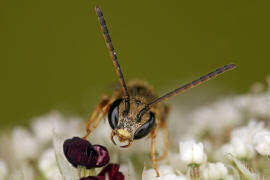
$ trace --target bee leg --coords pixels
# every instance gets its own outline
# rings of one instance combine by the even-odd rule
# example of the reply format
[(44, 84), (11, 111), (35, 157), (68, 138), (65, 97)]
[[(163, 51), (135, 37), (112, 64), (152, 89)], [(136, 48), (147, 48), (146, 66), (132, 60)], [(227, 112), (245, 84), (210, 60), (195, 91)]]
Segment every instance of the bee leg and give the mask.
[(161, 129), (162, 127), (162, 132), (164, 144), (164, 149), (162, 155), (155, 160), (159, 161), (165, 159), (168, 153), (169, 146), (168, 131), (166, 123), (164, 123), (163, 125), (162, 123)]
[(152, 161), (152, 165), (156, 173), (156, 177), (159, 177), (159, 173), (157, 167), (156, 157), (155, 146), (155, 141), (157, 130), (158, 128), (156, 127), (152, 130), (151, 135), (151, 139), (152, 137), (151, 142), (151, 153)]
[(161, 126), (163, 138), (164, 144), (164, 148), (163, 152), (161, 156), (157, 158), (157, 162), (158, 161), (165, 159), (168, 153), (169, 145), (168, 131), (167, 126), (167, 122), (166, 120), (170, 111), (170, 107), (167, 103), (164, 107), (164, 110), (163, 115), (161, 121)]
[[(91, 132), (92, 131), (97, 127), (99, 123), (103, 116), (107, 113), (109, 108), (108, 108), (110, 104), (110, 100), (112, 100), (107, 96), (103, 96), (100, 102), (96, 107), (89, 120), (86, 127), (86, 135), (84, 137), (85, 140)], [(91, 126), (94, 121), (92, 128), (91, 130)]]

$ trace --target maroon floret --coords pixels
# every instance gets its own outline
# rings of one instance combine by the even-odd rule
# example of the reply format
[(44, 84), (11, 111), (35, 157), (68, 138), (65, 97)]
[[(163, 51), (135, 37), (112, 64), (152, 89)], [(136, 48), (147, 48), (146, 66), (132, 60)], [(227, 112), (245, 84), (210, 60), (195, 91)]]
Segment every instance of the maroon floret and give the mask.
[(110, 158), (109, 159), (109, 154), (106, 148), (102, 146), (98, 145), (96, 145), (92, 146), (91, 143), (84, 139), (78, 137), (74, 137), (71, 139), (67, 139), (64, 143), (63, 147), (64, 153), (68, 161), (75, 167), (79, 166), (83, 166), (87, 168), (88, 169), (103, 166), (109, 162)]
[(105, 180), (105, 176), (106, 177), (110, 178), (107, 180), (124, 180), (124, 175), (120, 172), (119, 171), (119, 165), (117, 164), (110, 164), (103, 168), (103, 170), (97, 175), (99, 176), (90, 176), (82, 178), (79, 179), (82, 180)]

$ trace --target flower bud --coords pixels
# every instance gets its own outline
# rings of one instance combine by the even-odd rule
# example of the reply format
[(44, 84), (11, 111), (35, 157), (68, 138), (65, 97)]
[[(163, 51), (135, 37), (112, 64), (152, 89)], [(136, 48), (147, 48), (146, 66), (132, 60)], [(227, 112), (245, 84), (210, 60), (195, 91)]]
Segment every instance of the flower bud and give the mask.
[(104, 146), (96, 145), (92, 146), (87, 140), (77, 137), (73, 137), (72, 139), (67, 139), (64, 143), (63, 147), (64, 151), (64, 153), (68, 161), (75, 167), (79, 166), (83, 166), (87, 168), (87, 169), (104, 166), (104, 165), (108, 163), (110, 158), (107, 150)]
[(203, 162), (204, 158), (204, 147), (202, 143), (197, 143), (193, 140), (189, 140), (191, 141), (180, 142), (180, 155), (182, 159), (186, 164), (191, 165), (195, 165), (193, 164), (199, 165)]
[(109, 180), (124, 180), (124, 175), (120, 172), (119, 171), (120, 166), (117, 164), (112, 164), (112, 163), (108, 165), (104, 168), (103, 169), (98, 175), (99, 176), (107, 177), (106, 176), (108, 173)]

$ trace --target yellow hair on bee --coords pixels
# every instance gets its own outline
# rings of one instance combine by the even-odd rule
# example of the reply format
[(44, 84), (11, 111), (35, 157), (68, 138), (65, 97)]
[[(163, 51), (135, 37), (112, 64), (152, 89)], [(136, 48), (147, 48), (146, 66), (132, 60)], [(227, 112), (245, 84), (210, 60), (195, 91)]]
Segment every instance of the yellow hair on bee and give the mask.
[(131, 137), (130, 133), (126, 130), (124, 129), (118, 129), (117, 132), (120, 136), (127, 138), (127, 139)]

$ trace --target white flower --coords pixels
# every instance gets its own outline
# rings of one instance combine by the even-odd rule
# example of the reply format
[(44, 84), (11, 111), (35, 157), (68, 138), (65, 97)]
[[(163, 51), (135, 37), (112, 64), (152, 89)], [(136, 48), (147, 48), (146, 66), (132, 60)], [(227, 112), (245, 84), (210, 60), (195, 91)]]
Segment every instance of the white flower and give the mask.
[(243, 158), (243, 159), (247, 158), (248, 159), (253, 157), (255, 153), (254, 148), (251, 143), (247, 142), (243, 137), (235, 136), (233, 138), (232, 136), (231, 143), (232, 149), (231, 154), (232, 154), (240, 159)]
[(55, 153), (53, 149), (52, 148), (47, 150), (41, 155), (38, 166), (43, 175), (48, 179), (53, 180), (61, 180), (63, 179), (58, 169), (55, 157)]
[(32, 159), (38, 156), (39, 150), (38, 142), (34, 136), (28, 131), (24, 128), (20, 127), (18, 127), (14, 129), (12, 133), (12, 143), (14, 154), (19, 160)]
[(159, 165), (158, 170), (160, 174), (160, 177), (156, 177), (156, 171), (155, 173), (154, 169), (144, 170), (142, 176), (142, 180), (189, 180), (184, 176), (177, 176), (174, 172), (173, 168), (172, 167), (167, 165), (162, 165), (164, 166), (160, 166)]
[(210, 179), (214, 180), (225, 179), (228, 177), (228, 170), (223, 163), (208, 163), (206, 167), (204, 168), (203, 169), (202, 174), (205, 180), (206, 179)]
[(35, 118), (31, 125), (33, 130), (34, 134), (38, 140), (40, 144), (45, 144), (52, 140), (52, 129), (55, 128), (57, 129), (57, 132), (62, 132), (66, 129), (65, 127), (66, 123), (65, 123), (64, 119), (60, 113), (56, 112), (51, 112), (49, 114)]
[(263, 125), (263, 123), (256, 123), (255, 121), (251, 121), (247, 126), (236, 129), (232, 132), (230, 143), (223, 146), (222, 148), (224, 153), (227, 154), (231, 154), (239, 159), (249, 159), (255, 156), (255, 151), (254, 147), (252, 143), (252, 137), (258, 132), (264, 130)]
[(253, 143), (257, 152), (262, 155), (268, 155), (269, 157), (270, 153), (270, 131), (269, 131), (263, 130), (265, 131), (258, 132), (254, 135), (253, 139)]
[(8, 168), (5, 162), (1, 160), (0, 161), (0, 180), (4, 180), (6, 177), (8, 173)]
[(180, 154), (181, 158), (185, 163), (189, 165), (192, 164), (201, 164), (203, 162), (204, 158), (204, 147), (202, 143), (197, 143), (193, 140), (188, 141), (180, 142)]

